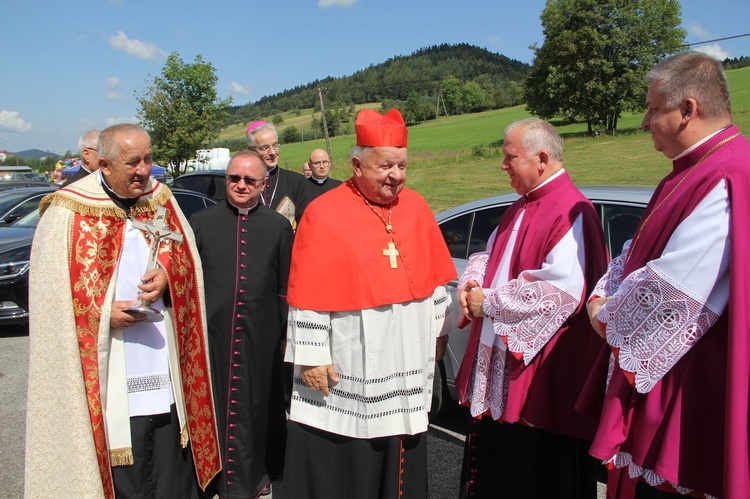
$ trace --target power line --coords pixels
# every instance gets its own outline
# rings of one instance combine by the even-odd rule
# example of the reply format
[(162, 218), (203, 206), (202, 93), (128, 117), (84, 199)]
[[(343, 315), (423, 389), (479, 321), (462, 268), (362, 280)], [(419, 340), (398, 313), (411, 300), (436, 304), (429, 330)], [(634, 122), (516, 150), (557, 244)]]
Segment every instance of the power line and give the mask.
[(688, 47), (707, 44), (710, 43), (727, 40), (750, 36), (750, 32), (745, 34), (737, 35), (733, 36), (720, 38), (716, 39), (693, 43), (687, 43), (682, 46)]

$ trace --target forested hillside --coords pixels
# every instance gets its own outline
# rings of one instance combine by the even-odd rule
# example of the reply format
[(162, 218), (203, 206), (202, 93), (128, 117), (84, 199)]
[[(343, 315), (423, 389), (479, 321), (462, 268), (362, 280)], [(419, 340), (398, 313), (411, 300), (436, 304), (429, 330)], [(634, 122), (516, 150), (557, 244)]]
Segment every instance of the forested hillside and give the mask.
[(318, 87), (325, 87), (324, 99), (326, 110), (343, 109), (359, 103), (385, 102), (387, 107), (398, 104), (403, 110), (410, 105), (413, 111), (406, 119), (413, 122), (419, 122), (436, 113), (438, 91), (442, 96), (440, 113), (457, 114), (511, 106), (520, 103), (521, 84), (529, 65), (469, 44), (443, 44), (419, 50), (407, 56), (398, 56), (376, 65), (372, 65), (351, 75), (338, 78), (328, 77), (263, 98), (256, 102), (230, 108), (229, 124), (245, 122), (283, 112), (311, 108), (320, 109)]

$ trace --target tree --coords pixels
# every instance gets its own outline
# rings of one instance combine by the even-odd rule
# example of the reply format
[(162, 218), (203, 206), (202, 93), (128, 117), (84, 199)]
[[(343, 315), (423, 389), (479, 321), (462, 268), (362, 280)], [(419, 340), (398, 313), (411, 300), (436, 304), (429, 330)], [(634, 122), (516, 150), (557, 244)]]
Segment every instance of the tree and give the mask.
[(284, 120), (280, 113), (278, 113), (273, 116), (272, 121), (273, 125), (277, 127), (284, 123)]
[(464, 110), (469, 113), (481, 111), (487, 109), (487, 97), (486, 93), (477, 83), (472, 81), (473, 82), (467, 82), (462, 88), (462, 101)]
[(463, 106), (462, 100), (463, 94), (462, 94), (459, 80), (453, 76), (449, 76), (442, 79), (441, 86), (442, 97), (449, 115), (456, 115)]
[(647, 87), (643, 77), (659, 59), (677, 51), (684, 41), (685, 32), (681, 27), (681, 10), (678, 0), (632, 0), (625, 2), (618, 0), (549, 0), (541, 16), (545, 40), (541, 47), (534, 46), (535, 58), (525, 82), (524, 96), (529, 112), (548, 119), (556, 116), (586, 121), (590, 132), (598, 127), (614, 133), (621, 112), (643, 109)]
[(290, 125), (283, 130), (280, 135), (280, 140), (283, 144), (287, 144), (301, 141), (301, 135), (299, 130), (295, 127)]
[(170, 168), (175, 176), (185, 173), (186, 161), (195, 157), (195, 151), (205, 144), (218, 137), (218, 132), (225, 122), (227, 115), (226, 109), (231, 103), (231, 97), (223, 100), (218, 98), (216, 88), (217, 78), (213, 64), (204, 62), (201, 55), (197, 56), (192, 64), (185, 64), (177, 52), (172, 52), (169, 56), (160, 76), (155, 77), (150, 86), (141, 94), (136, 93), (136, 98), (141, 107), (138, 112), (139, 123), (149, 132), (152, 140), (154, 157)]

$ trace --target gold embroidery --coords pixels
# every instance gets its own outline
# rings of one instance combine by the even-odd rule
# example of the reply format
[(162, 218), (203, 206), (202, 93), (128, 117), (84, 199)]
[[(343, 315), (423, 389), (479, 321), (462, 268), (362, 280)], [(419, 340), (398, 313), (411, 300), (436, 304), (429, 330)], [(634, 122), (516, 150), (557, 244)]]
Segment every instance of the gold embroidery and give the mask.
[(132, 448), (122, 448), (118, 449), (112, 449), (110, 452), (110, 462), (111, 466), (128, 466), (134, 464), (134, 459), (132, 451)]

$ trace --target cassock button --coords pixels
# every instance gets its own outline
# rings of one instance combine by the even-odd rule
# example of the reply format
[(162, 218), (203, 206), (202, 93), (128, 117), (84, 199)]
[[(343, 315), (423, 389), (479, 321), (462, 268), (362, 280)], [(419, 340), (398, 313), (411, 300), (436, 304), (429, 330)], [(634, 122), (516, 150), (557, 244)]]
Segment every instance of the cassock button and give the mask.
[[(232, 475), (234, 472), (230, 470), (228, 470), (227, 473), (227, 475)], [(230, 438), (232, 438), (231, 436)]]
[(248, 267), (244, 264), (240, 264), (240, 268), (245, 268)]
[(239, 327), (236, 327), (235, 330), (237, 331), (239, 331), (243, 328)]
[(229, 458), (227, 460), (228, 463), (233, 463), (234, 461), (233, 459)]
[(239, 292), (240, 294), (244, 294), (245, 290), (244, 289), (240, 289)]
[(233, 452), (235, 449), (236, 448), (228, 447), (228, 451), (231, 452)]
[(239, 319), (243, 317), (242, 314), (237, 314), (237, 319)]
[(237, 368), (241, 365), (237, 363), (233, 364), (234, 369), (235, 368)]
[(233, 352), (235, 356), (240, 355), (240, 352), (239, 351), (235, 351)]
[(238, 425), (231, 423), (229, 425), (230, 428), (234, 428)]
[(237, 302), (237, 306), (243, 306), (244, 304), (244, 302)]
[(241, 343), (242, 340), (238, 338), (236, 338), (235, 341), (235, 343)]
[(231, 402), (230, 400), (231, 404), (235, 404), (238, 402), (235, 400), (231, 400)]
[(244, 257), (245, 256), (247, 256), (245, 252), (240, 252), (240, 255)]
[(232, 435), (231, 435), (227, 438), (230, 440), (234, 440), (236, 437)]
[(246, 280), (246, 277), (245, 276), (241, 276), (240, 279), (242, 281)]
[(240, 243), (244, 245), (245, 243), (246, 245), (246, 241), (245, 240), (241, 240)]
[(230, 416), (235, 416), (237, 413), (233, 411), (230, 411)]
[(243, 228), (241, 230), (242, 233), (246, 233), (247, 231), (247, 229)]

